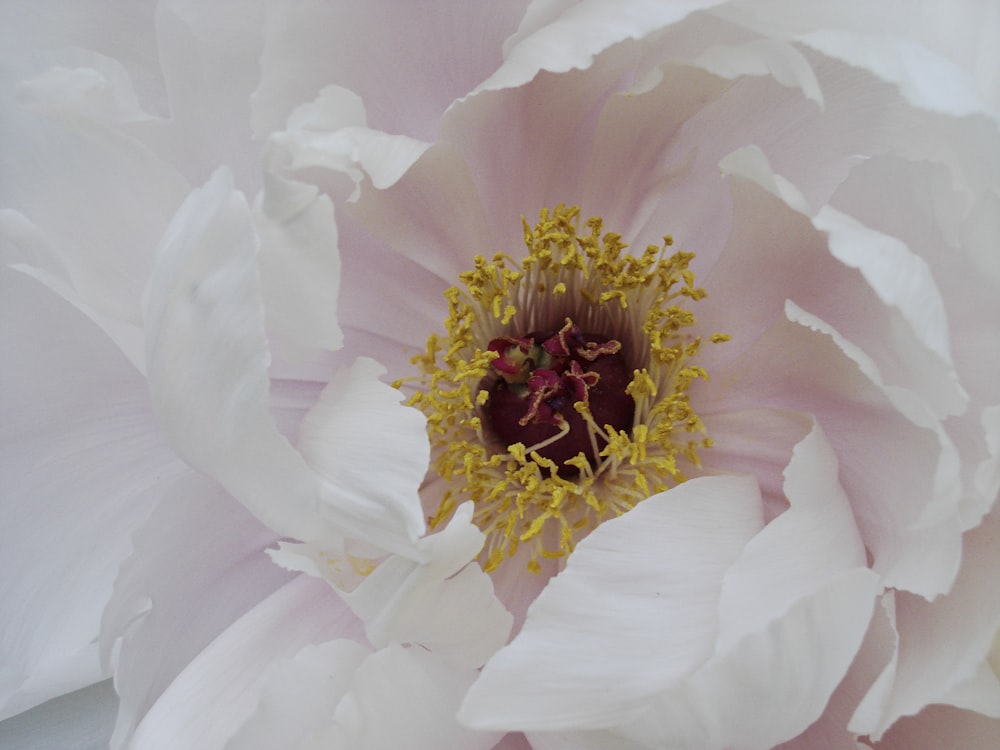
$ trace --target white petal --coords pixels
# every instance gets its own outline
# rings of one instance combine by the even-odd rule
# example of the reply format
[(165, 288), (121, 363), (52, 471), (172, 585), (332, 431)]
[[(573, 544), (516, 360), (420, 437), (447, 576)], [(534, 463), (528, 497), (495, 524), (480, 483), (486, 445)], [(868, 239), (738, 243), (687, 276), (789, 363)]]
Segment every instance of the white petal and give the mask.
[(191, 194), (165, 234), (146, 301), (147, 349), (150, 389), (157, 415), (178, 452), (197, 467), (207, 471), (278, 533), (306, 539), (315, 530), (309, 506), (318, 492), (315, 481), (302, 459), (278, 432), (268, 409), (268, 352), (263, 329), (263, 312), (256, 267), (257, 239), (252, 230), (250, 212), (225, 171), (220, 171), (206, 186)]
[(962, 568), (950, 592), (932, 601), (904, 592), (896, 594), (896, 623), (900, 636), (897, 667), (891, 693), (880, 721), (863, 729), (876, 737), (901, 716), (914, 714), (930, 703), (939, 702), (953, 690), (973, 677), (988, 652), (1000, 622), (1000, 600), (995, 593), (995, 572), (1000, 564), (1000, 547), (996, 542), (1000, 527), (1000, 515), (995, 512), (986, 517), (982, 526), (965, 535)]
[(866, 227), (852, 217), (825, 205), (813, 219), (814, 226), (828, 234), (830, 251), (836, 258), (850, 267), (859, 269), (868, 282), (886, 304), (897, 307), (927, 348), (946, 361), (950, 361), (948, 327), (943, 300), (926, 263), (914, 254), (898, 239)]
[(162, 492), (162, 487), (187, 470), (165, 446), (155, 426), (143, 379), (115, 346), (91, 321), (32, 279), (0, 265), (0, 350), (4, 365), (0, 367), (0, 474), (3, 478), (3, 521), (0, 525), (0, 567), (5, 571), (0, 590), (0, 716), (9, 716), (65, 692), (76, 690), (108, 675), (99, 662), (96, 642), (102, 610), (109, 599), (118, 567), (131, 551), (130, 534), (143, 522)]
[(790, 503), (789, 509), (772, 521), (750, 541), (740, 557), (725, 576), (719, 607), (720, 627), (717, 650), (724, 652), (734, 647), (739, 640), (763, 628), (768, 623), (779, 618), (799, 600), (815, 592), (829, 579), (845, 570), (866, 565), (866, 554), (846, 494), (839, 483), (837, 459), (826, 437), (818, 426), (814, 425), (812, 432), (796, 446), (786, 472), (785, 493)]
[(329, 723), (336, 705), (350, 689), (354, 673), (369, 654), (369, 649), (353, 641), (343, 639), (303, 648), (294, 658), (274, 662), (263, 676), (260, 699), (255, 712), (225, 746), (225, 750), (273, 750), (280, 747), (295, 748)]
[(285, 585), (233, 623), (187, 665), (183, 672), (166, 688), (142, 719), (128, 745), (131, 750), (165, 750), (182, 747), (191, 750), (216, 750), (236, 732), (256, 706), (265, 670), (273, 661), (294, 656), (306, 645), (323, 642), (332, 636), (360, 637), (358, 623), (323, 583), (305, 576), (300, 576)]
[[(333, 544), (345, 534), (382, 545), (385, 549), (412, 552), (415, 526), (408, 496), (393, 498), (394, 504), (386, 508), (359, 496), (353, 487), (335, 487), (323, 481), (279, 432), (269, 411), (268, 350), (264, 332), (264, 314), (256, 267), (257, 240), (246, 204), (223, 169), (185, 203), (164, 237), (146, 305), (149, 381), (156, 413), (178, 452), (194, 465), (212, 476), (277, 533), (308, 541), (323, 538)], [(351, 387), (387, 391), (386, 386), (364, 384), (360, 369), (350, 381)], [(395, 459), (405, 469), (416, 465), (417, 458), (400, 456)], [(400, 419), (406, 419), (413, 411), (395, 404)], [(373, 514), (386, 521), (378, 527), (368, 523)]]
[(18, 145), (0, 154), (0, 168), (5, 176), (0, 185), (0, 204), (18, 214), (5, 213), (2, 232), (22, 251), (24, 263), (44, 269), (65, 282), (73, 291), (72, 302), (79, 305), (110, 333), (136, 366), (142, 370), (143, 353), (135, 347), (141, 335), (141, 292), (151, 269), (157, 240), (188, 188), (175, 169), (158, 159), (136, 140), (105, 125), (69, 115), (4, 106), (5, 139)]
[[(774, 407), (811, 413), (829, 438), (841, 465), (841, 481), (849, 498), (865, 544), (874, 557), (873, 565), (887, 583), (930, 596), (948, 589), (957, 571), (961, 552), (961, 532), (956, 511), (958, 501), (953, 448), (938, 425), (917, 426), (896, 408), (890, 389), (870, 379), (846, 353), (865, 360), (827, 324), (788, 305), (790, 313), (809, 327), (778, 321), (736, 360), (710, 369), (714, 383), (727, 383), (726, 389), (700, 384), (691, 390), (692, 399), (710, 398), (712, 412)], [(921, 513), (932, 513), (939, 521), (921, 526)]]
[(272, 564), (264, 551), (276, 537), (214, 483), (198, 475), (191, 474), (172, 484), (159, 505), (133, 537), (133, 554), (123, 563), (103, 618), (101, 632), (103, 657), (114, 662), (117, 687), (123, 696), (116, 729), (116, 743), (128, 736), (167, 687), (208, 644), (236, 620), (287, 581), (290, 576)]
[(418, 488), (427, 470), (430, 449), (423, 415), (415, 409), (399, 405), (403, 394), (378, 380), (386, 370), (371, 359), (359, 359), (351, 367), (335, 374), (301, 425), (299, 448), (306, 461), (328, 483), (330, 490), (318, 512), (335, 524), (348, 512), (351, 523), (363, 529), (402, 529), (413, 540), (425, 532), (425, 524), (418, 494)]
[(576, 548), (564, 572), (552, 580), (529, 610), (527, 620), (519, 635), (487, 664), (463, 706), (460, 718), (472, 726), (517, 729), (598, 728), (614, 725), (636, 711), (645, 699), (662, 691), (696, 669), (711, 655), (717, 627), (717, 603), (723, 574), (762, 523), (760, 501), (756, 486), (749, 478), (711, 477), (692, 480), (642, 502), (630, 513), (601, 525)]
[[(847, 671), (867, 629), (879, 579), (866, 569), (853, 569), (833, 577), (815, 593), (797, 601), (784, 616), (742, 640), (735, 648), (711, 662), (677, 687), (657, 697), (637, 723), (624, 727), (625, 733), (655, 746), (697, 747), (712, 750), (736, 746), (750, 750), (765, 750), (802, 732), (820, 716), (832, 692)], [(748, 692), (756, 697), (748, 701)]]
[(758, 39), (739, 45), (713, 45), (693, 60), (696, 64), (717, 75), (732, 79), (748, 75), (771, 75), (784, 86), (797, 86), (807, 98), (822, 106), (823, 96), (814, 72), (803, 54), (790, 44), (764, 39)]
[(940, 700), (940, 704), (952, 706), (979, 713), (994, 718), (1000, 718), (1000, 678), (996, 675), (987, 660), (982, 660), (973, 677), (957, 685), (952, 689)]
[(286, 343), (290, 354), (299, 359), (342, 347), (343, 337), (337, 318), (337, 304), (340, 281), (340, 262), (337, 244), (337, 233), (332, 204), (326, 196), (318, 196), (314, 187), (270, 175), (265, 179), (266, 189), (255, 209), (255, 222), (261, 245), (259, 258), (262, 292), (267, 312), (267, 325)]
[(883, 33), (867, 35), (833, 30), (824, 30), (804, 35), (802, 39), (807, 44), (829, 55), (843, 59), (871, 71), (876, 75), (899, 86), (901, 93), (914, 105), (957, 116), (982, 112), (986, 104), (980, 97), (973, 79), (956, 64), (909, 40), (894, 38)]
[(352, 593), (342, 595), (356, 614), (365, 622), (368, 638), (378, 648), (393, 641), (419, 644), (440, 657), (464, 667), (479, 667), (505, 643), (510, 633), (512, 618), (496, 598), (491, 580), (472, 559), (481, 550), (483, 535), (471, 524), (472, 504), (465, 504), (460, 508), (444, 530), (423, 540), (431, 549), (426, 563), (420, 564), (397, 556), (384, 561)]
[[(960, 497), (959, 460), (956, 449), (938, 422), (931, 417), (926, 406), (912, 393), (903, 388), (884, 385), (874, 363), (827, 324), (788, 301), (786, 308), (789, 319), (830, 336), (837, 346), (857, 365), (861, 371), (888, 399), (893, 406), (915, 424), (934, 434), (938, 445), (931, 486), (918, 515), (903, 522), (890, 532), (897, 534), (904, 543), (896, 545), (877, 566), (884, 570), (885, 584), (908, 588), (932, 596), (947, 589), (954, 574), (960, 545), (959, 506)], [(941, 557), (936, 560), (928, 553), (936, 546)], [(910, 500), (910, 508), (918, 507)]]
[[(290, 157), (289, 167), (295, 171), (317, 166), (346, 174), (358, 185), (367, 177), (376, 188), (384, 188), (394, 184), (430, 145), (405, 136), (395, 136), (364, 127), (346, 127), (333, 132), (286, 131), (272, 137), (272, 143), (286, 150)], [(359, 186), (350, 197), (353, 201), (360, 193)]]

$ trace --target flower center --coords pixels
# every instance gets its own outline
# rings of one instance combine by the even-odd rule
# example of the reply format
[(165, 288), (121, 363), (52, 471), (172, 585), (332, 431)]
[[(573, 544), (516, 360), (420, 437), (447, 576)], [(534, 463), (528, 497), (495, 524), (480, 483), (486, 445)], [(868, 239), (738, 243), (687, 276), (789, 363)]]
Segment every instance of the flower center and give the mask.
[(583, 454), (592, 468), (597, 465), (600, 451), (607, 443), (600, 426), (604, 425), (615, 431), (631, 429), (635, 403), (626, 390), (631, 378), (618, 341), (594, 334), (584, 334), (568, 317), (560, 331), (517, 337), (500, 337), (489, 342), (488, 350), (498, 354), (481, 386), (489, 392), (486, 409), (493, 432), (505, 445), (520, 443), (557, 465), (559, 476), (576, 476), (581, 469), (568, 461)]
[[(530, 546), (528, 569), (540, 571), (539, 559), (569, 555), (577, 539), (606, 518), (623, 514), (645, 498), (685, 480), (684, 465), (700, 467), (698, 448), (712, 446), (686, 392), (693, 379), (707, 377), (705, 371), (690, 364), (702, 341), (688, 332), (696, 319), (680, 302), (704, 298), (688, 266), (694, 254), (678, 252), (665, 256), (672, 240), (665, 236), (663, 247), (650, 246), (639, 256), (629, 255), (618, 234), (602, 232), (602, 219), (595, 217), (584, 222), (589, 233), (579, 233), (579, 208), (562, 206), (542, 211), (534, 229), (523, 221), (527, 255), (518, 263), (505, 254), (474, 258), (474, 269), (460, 275), (461, 284), (446, 291), (449, 309), (445, 336), (431, 335), (425, 353), (415, 358), (422, 388), (409, 401), (427, 415), (433, 469), (447, 484), (430, 526), (439, 526), (466, 499), (475, 502), (475, 521), (488, 537), (482, 554), (484, 570), (493, 570), (525, 544)], [(711, 342), (726, 341), (729, 336), (714, 334)]]

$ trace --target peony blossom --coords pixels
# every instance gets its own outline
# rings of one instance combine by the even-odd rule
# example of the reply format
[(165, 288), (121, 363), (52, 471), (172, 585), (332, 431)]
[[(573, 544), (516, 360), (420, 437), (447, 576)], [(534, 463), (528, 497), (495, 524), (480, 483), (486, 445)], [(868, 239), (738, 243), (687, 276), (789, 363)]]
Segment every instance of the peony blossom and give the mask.
[[(117, 748), (852, 748), (991, 747), (1000, 733), (1000, 691), (995, 644), (1000, 608), (992, 574), (1000, 560), (1000, 306), (994, 290), (1000, 281), (1000, 100), (994, 52), (1000, 17), (991, 3), (826, 6), (780, 1), (423, 3), (169, 2), (4, 8), (2, 214), (7, 394), (5, 476), (13, 476), (4, 549), (2, 733), (52, 747), (51, 718), (71, 714), (79, 736)], [(117, 702), (95, 688), (28, 709), (113, 675)]]

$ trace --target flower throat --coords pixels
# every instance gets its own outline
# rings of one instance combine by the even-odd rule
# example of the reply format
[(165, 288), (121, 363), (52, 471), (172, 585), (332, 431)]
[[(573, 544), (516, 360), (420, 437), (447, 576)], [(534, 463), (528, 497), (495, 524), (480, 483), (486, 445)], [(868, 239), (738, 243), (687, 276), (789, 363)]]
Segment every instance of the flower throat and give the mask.
[[(490, 571), (528, 544), (527, 568), (538, 573), (541, 559), (569, 555), (578, 539), (606, 518), (623, 514), (645, 498), (684, 481), (683, 462), (700, 467), (698, 448), (712, 446), (702, 423), (690, 407), (687, 391), (693, 379), (707, 377), (704, 370), (690, 364), (702, 341), (686, 331), (696, 323), (693, 314), (679, 303), (705, 297), (688, 266), (694, 254), (677, 252), (665, 257), (672, 240), (665, 236), (663, 247), (649, 246), (641, 256), (629, 255), (618, 234), (602, 232), (602, 220), (596, 216), (585, 221), (586, 233), (579, 232), (579, 208), (560, 205), (553, 210), (543, 209), (534, 229), (523, 220), (527, 256), (518, 263), (505, 254), (474, 258), (474, 269), (459, 275), (461, 284), (446, 291), (449, 309), (444, 336), (430, 335), (425, 353), (415, 358), (422, 388), (409, 400), (426, 414), (432, 451), (432, 468), (447, 484), (436, 512), (429, 520), (432, 528), (439, 526), (467, 499), (475, 503), (474, 520), (487, 536), (482, 556), (484, 569)], [(728, 335), (713, 334), (711, 342), (727, 341)]]

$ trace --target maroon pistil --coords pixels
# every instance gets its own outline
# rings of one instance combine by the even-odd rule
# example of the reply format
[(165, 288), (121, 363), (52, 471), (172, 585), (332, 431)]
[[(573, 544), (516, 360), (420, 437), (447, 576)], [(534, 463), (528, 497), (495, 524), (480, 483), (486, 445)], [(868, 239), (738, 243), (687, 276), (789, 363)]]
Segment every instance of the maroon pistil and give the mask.
[(630, 429), (634, 412), (634, 401), (625, 391), (631, 379), (618, 341), (583, 332), (569, 318), (559, 331), (535, 332), (523, 337), (502, 337), (490, 341), (488, 349), (499, 354), (492, 364), (495, 375), (486, 408), (494, 434), (507, 445), (519, 442), (530, 448), (563, 433), (561, 437), (537, 449), (539, 454), (560, 466), (560, 476), (574, 476), (580, 469), (564, 463), (582, 452), (593, 467), (597, 461), (597, 454), (606, 442), (588, 426), (587, 420), (577, 411), (576, 404), (585, 404), (599, 428)]

